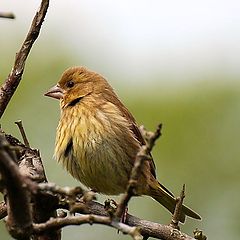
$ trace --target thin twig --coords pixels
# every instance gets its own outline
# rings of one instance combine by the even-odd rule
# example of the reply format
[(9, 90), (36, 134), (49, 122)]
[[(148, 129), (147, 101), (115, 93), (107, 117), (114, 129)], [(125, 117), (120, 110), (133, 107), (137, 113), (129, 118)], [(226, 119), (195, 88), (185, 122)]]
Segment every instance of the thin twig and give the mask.
[(179, 197), (176, 198), (176, 203), (174, 212), (172, 218), (170, 225), (171, 226), (174, 228), (179, 230), (180, 229), (179, 224), (178, 226), (181, 217), (183, 201), (185, 197), (185, 184), (184, 184), (181, 192)]
[(79, 194), (83, 194), (84, 192), (84, 191), (80, 186), (74, 187), (62, 187), (58, 186), (54, 183), (42, 183), (38, 184), (38, 190), (42, 191), (49, 192), (66, 196), (74, 197)]
[(150, 153), (155, 144), (155, 141), (163, 134), (161, 133), (162, 127), (162, 123), (160, 123), (157, 127), (156, 131), (155, 132), (147, 131), (143, 125), (139, 127), (139, 129), (146, 142), (150, 148), (149, 149)]
[(26, 38), (23, 43), (21, 47), (19, 52), (16, 55), (14, 65), (11, 72), (1, 87), (0, 92), (0, 118), (1, 118), (10, 100), (18, 86), (22, 77), (25, 66), (26, 61), (30, 51), (35, 41), (39, 35), (41, 27), (45, 17), (49, 4), (49, 0), (42, 0), (41, 5), (39, 10), (36, 14), (32, 22), (32, 24)]
[(0, 12), (0, 18), (6, 18), (11, 19), (15, 19), (15, 15), (13, 13), (9, 12)]
[(63, 218), (53, 218), (48, 221), (44, 223), (36, 224), (33, 225), (33, 229), (35, 233), (40, 233), (46, 231), (50, 229), (56, 229), (71, 225), (80, 225), (85, 224), (87, 223), (91, 225), (94, 224), (101, 224), (111, 226), (117, 229), (126, 234), (129, 234), (134, 240), (138, 240), (142, 239), (141, 235), (136, 227), (132, 227), (122, 223), (114, 221), (112, 221), (110, 217), (104, 216), (100, 216), (91, 214), (89, 215), (74, 216), (70, 216)]
[(23, 140), (25, 145), (30, 148), (30, 145), (26, 135), (25, 131), (23, 127), (22, 121), (20, 120), (16, 121), (15, 122), (15, 123), (18, 127), (22, 136)]

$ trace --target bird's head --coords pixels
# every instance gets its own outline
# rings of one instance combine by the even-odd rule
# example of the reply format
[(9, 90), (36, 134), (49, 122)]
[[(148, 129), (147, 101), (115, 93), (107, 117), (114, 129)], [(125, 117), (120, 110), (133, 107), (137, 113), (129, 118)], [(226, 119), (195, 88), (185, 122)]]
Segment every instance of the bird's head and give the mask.
[(79, 102), (85, 97), (89, 95), (94, 93), (96, 94), (100, 93), (103, 89), (107, 87), (108, 85), (107, 81), (100, 75), (83, 67), (71, 67), (63, 73), (61, 78), (57, 84), (51, 88), (50, 88), (48, 92), (43, 95), (51, 97), (57, 99), (59, 99), (61, 102), (62, 107), (73, 106)]

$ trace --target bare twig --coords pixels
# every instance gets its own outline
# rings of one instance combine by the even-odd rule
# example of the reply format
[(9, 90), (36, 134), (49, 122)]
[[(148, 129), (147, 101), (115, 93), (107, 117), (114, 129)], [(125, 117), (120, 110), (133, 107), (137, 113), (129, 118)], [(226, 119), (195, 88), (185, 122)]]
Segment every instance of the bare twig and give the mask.
[(13, 13), (9, 12), (0, 12), (0, 18), (6, 18), (11, 19), (15, 19), (15, 15)]
[(23, 127), (22, 121), (20, 120), (16, 121), (15, 122), (15, 123), (18, 127), (22, 136), (24, 144), (27, 146), (25, 147), (30, 147), (30, 145), (26, 135), (25, 131)]
[(125, 224), (115, 221), (113, 221), (109, 218), (111, 217), (94, 215), (90, 214), (90, 215), (73, 216), (69, 216), (65, 218), (59, 218), (51, 219), (48, 221), (44, 223), (38, 224), (34, 224), (33, 227), (35, 233), (40, 233), (53, 228), (57, 229), (60, 228), (71, 225), (80, 225), (88, 223), (89, 224), (101, 224), (111, 226), (117, 229), (126, 234), (127, 234), (131, 235), (134, 240), (138, 240), (142, 239), (142, 238), (138, 230), (138, 228), (129, 226)]
[(183, 201), (185, 197), (185, 184), (184, 184), (181, 192), (179, 197), (176, 198), (176, 204), (174, 212), (172, 218), (170, 225), (174, 228), (178, 229), (178, 230), (180, 229), (179, 224), (178, 226), (181, 216)]
[(144, 161), (149, 160), (151, 161), (152, 159), (150, 155), (150, 153), (154, 145), (156, 140), (161, 136), (161, 132), (162, 124), (159, 124), (155, 132), (147, 132), (144, 128), (145, 134), (144, 133), (145, 138), (147, 144), (142, 146), (137, 154), (131, 173), (127, 188), (126, 193), (124, 193), (117, 208), (115, 215), (117, 218), (121, 218), (122, 214), (123, 215), (128, 203), (132, 196), (136, 195), (135, 191), (142, 166)]
[(84, 191), (80, 186), (74, 187), (60, 187), (58, 186), (54, 183), (42, 183), (38, 184), (38, 189), (41, 191), (49, 192), (58, 194), (66, 196), (74, 197), (74, 198), (79, 194), (83, 194), (84, 192)]
[(25, 40), (20, 50), (16, 55), (16, 56), (13, 68), (11, 72), (1, 87), (0, 92), (0, 118), (1, 118), (9, 102), (21, 80), (25, 65), (26, 60), (31, 49), (40, 32), (41, 27), (45, 17), (49, 4), (49, 0), (42, 0), (41, 5), (39, 10), (36, 14), (32, 22), (32, 24)]
[(141, 126), (139, 127), (140, 131), (144, 138), (150, 148), (150, 150), (149, 148), (150, 153), (155, 144), (155, 141), (163, 134), (161, 133), (162, 127), (162, 123), (160, 123), (157, 127), (156, 131), (154, 132), (148, 131), (143, 127), (145, 126)]

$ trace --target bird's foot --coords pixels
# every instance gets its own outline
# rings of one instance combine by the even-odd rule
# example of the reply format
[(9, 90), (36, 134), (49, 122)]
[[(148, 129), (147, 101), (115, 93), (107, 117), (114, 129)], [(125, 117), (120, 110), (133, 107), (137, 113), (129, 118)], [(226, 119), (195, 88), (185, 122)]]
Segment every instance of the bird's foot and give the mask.
[(105, 200), (104, 204), (104, 208), (108, 213), (110, 216), (113, 216), (116, 210), (117, 204), (115, 200), (111, 199), (106, 199), (108, 200)]
[[(107, 212), (111, 214), (114, 214), (118, 206), (118, 204), (115, 200), (111, 199), (107, 199), (104, 203), (104, 207)], [(124, 211), (120, 219), (120, 222), (125, 223), (127, 219), (128, 212), (128, 208), (127, 206), (124, 210)]]

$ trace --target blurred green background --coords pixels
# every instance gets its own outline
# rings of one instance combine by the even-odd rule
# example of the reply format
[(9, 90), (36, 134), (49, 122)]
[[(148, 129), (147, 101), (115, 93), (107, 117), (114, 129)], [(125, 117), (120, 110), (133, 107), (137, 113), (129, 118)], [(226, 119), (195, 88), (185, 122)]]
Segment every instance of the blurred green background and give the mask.
[[(1, 121), (3, 129), (14, 136), (21, 138), (14, 121), (21, 119), (24, 124), (31, 146), (40, 149), (48, 180), (63, 186), (74, 186), (78, 184), (52, 158), (54, 146), (55, 132), (59, 116), (59, 107), (57, 101), (44, 97), (43, 93), (56, 83), (62, 73), (67, 67), (75, 65), (84, 65), (105, 75), (112, 86), (140, 124), (144, 124), (147, 129), (154, 130), (159, 122), (163, 123), (163, 134), (154, 149), (153, 154), (157, 168), (158, 179), (177, 195), (180, 191), (183, 183), (186, 184), (186, 204), (198, 212), (204, 218), (201, 222), (190, 219), (182, 226), (182, 230), (189, 234), (197, 227), (203, 230), (209, 239), (239, 239), (240, 229), (238, 221), (240, 217), (239, 200), (240, 196), (239, 189), (240, 150), (239, 145), (240, 127), (240, 92), (238, 59), (239, 47), (230, 40), (240, 36), (240, 30), (236, 33), (237, 22), (231, 21), (228, 16), (239, 19), (235, 11), (237, 5), (236, 1), (212, 8), (215, 4), (204, 1), (201, 6), (194, 6), (188, 1), (183, 1), (179, 7), (180, 15), (173, 15), (178, 11), (173, 7), (152, 0), (150, 5), (141, 0), (135, 9), (136, 0), (129, 4), (124, 0), (120, 8), (118, 0), (115, 7), (108, 1), (102, 1), (102, 7), (97, 1), (71, 1), (62, 1), (52, 1), (48, 15), (39, 38), (33, 48), (27, 62), (23, 78)], [(4, 81), (11, 69), (14, 57), (22, 42), (39, 1), (33, 1), (25, 8), (22, 1), (11, 0), (0, 10), (13, 11), (18, 17), (13, 21), (0, 19), (1, 34), (0, 39), (1, 56), (0, 61), (0, 80)], [(131, 200), (129, 208), (130, 213), (142, 218), (166, 224), (170, 222), (170, 214), (157, 203), (148, 197), (139, 197)], [(117, 234), (114, 229), (95, 225), (94, 226), (68, 227), (63, 230), (63, 239), (129, 239), (127, 235)], [(161, 9), (169, 21), (167, 26), (155, 16), (155, 9)], [(6, 240), (10, 239), (1, 220), (0, 225), (1, 239)], [(140, 8), (146, 9), (145, 14), (149, 14), (153, 19), (147, 26), (147, 18), (142, 19)], [(188, 16), (187, 21), (193, 23), (179, 29), (180, 22)], [(98, 200), (103, 202), (106, 196), (99, 196)], [(68, 15), (61, 15), (63, 6)], [(219, 19), (222, 27), (216, 26)], [(216, 32), (211, 31), (215, 26)], [(209, 32), (213, 33), (209, 39)], [(171, 39), (173, 33), (177, 34)], [(227, 28), (228, 34), (224, 35)]]

